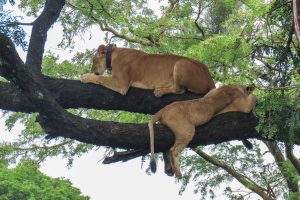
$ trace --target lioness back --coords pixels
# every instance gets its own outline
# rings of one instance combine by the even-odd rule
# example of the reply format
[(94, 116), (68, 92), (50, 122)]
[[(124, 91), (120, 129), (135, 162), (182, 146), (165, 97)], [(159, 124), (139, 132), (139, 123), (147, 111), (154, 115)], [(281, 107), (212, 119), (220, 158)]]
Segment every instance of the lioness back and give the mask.
[(139, 50), (123, 48), (117, 48), (118, 53), (113, 62), (113, 66), (119, 68), (128, 67), (128, 72), (132, 81), (132, 86), (135, 87), (147, 89), (153, 89), (163, 87), (172, 87), (174, 84), (174, 77), (178, 79), (178, 84), (182, 87), (187, 89), (192, 92), (197, 93), (206, 93), (213, 88), (215, 88), (214, 82), (210, 74), (207, 66), (199, 62), (192, 59), (181, 56), (175, 55), (148, 54)]

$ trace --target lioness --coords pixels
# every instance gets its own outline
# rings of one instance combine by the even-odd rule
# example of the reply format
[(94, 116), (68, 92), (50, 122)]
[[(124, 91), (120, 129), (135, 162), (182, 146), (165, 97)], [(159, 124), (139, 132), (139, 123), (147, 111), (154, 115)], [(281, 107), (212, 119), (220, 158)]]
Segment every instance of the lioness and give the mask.
[(171, 149), (163, 154), (165, 165), (165, 172), (169, 175), (174, 175), (174, 171), (177, 178), (181, 178), (182, 176), (179, 164), (179, 156), (182, 151), (189, 143), (193, 139), (195, 131), (195, 127), (203, 124), (209, 121), (214, 116), (221, 113), (233, 111), (238, 111), (248, 113), (254, 108), (257, 98), (252, 93), (255, 87), (246, 87), (235, 85), (226, 85), (228, 86), (223, 86), (217, 89), (213, 89), (202, 98), (185, 101), (175, 102), (163, 108), (152, 117), (148, 124), (150, 135), (151, 159), (150, 165), (152, 173), (156, 171), (156, 164), (154, 158), (154, 133), (153, 124), (158, 121), (159, 121), (168, 127), (175, 134), (175, 143)]
[[(149, 89), (154, 89), (154, 93), (156, 97), (160, 97), (166, 94), (171, 93), (181, 94), (188, 90), (195, 93), (204, 94), (216, 87), (208, 70), (207, 66), (189, 58), (175, 55), (168, 55), (148, 54), (138, 50), (125, 48), (118, 48), (110, 45), (108, 46), (100, 45), (93, 59), (93, 65), (91, 71), (94, 74), (86, 74), (81, 77), (81, 82), (86, 83), (91, 83), (100, 84), (124, 95), (126, 94), (130, 86), (138, 88)], [(112, 76), (110, 77), (101, 76), (104, 72), (106, 68), (112, 68)]]

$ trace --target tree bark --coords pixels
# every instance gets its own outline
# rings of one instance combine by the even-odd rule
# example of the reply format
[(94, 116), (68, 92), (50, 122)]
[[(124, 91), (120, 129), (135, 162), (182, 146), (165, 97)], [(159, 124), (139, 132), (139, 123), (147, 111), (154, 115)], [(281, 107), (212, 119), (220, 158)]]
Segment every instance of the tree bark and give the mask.
[[(290, 195), (294, 195), (290, 192), (297, 194), (299, 193), (299, 188), (298, 184), (297, 175), (295, 174), (293, 174), (292, 170), (291, 170), (286, 167), (288, 166), (284, 164), (286, 160), (280, 149), (276, 143), (274, 142), (268, 141), (264, 141), (264, 142), (275, 159), (275, 161), (278, 166), (281, 173), (284, 177), (287, 183), (290, 193)], [(293, 167), (295, 166), (291, 165), (289, 166)], [(289, 198), (292, 199), (294, 198)]]
[(45, 3), (44, 9), (43, 10), (39, 17), (34, 21), (30, 39), (27, 56), (26, 59), (26, 64), (29, 69), (30, 69), (31, 73), (41, 74), (41, 67), (44, 50), (45, 43), (47, 39), (47, 33), (49, 29), (56, 20), (57, 20), (62, 9), (65, 4), (65, 0), (47, 0)]
[[(42, 84), (52, 95), (58, 103), (64, 108), (92, 108), (106, 110), (121, 110), (133, 112), (152, 114), (156, 112), (163, 107), (175, 101), (179, 101), (199, 98), (199, 95), (188, 93), (184, 95), (167, 95), (161, 98), (156, 98), (153, 93), (153, 90), (146, 90), (134, 88), (130, 88), (126, 96), (121, 95), (100, 85), (90, 84), (84, 84), (79, 81), (73, 80), (51, 78), (44, 76), (40, 78)], [(0, 109), (23, 112), (29, 113), (37, 111), (31, 103), (23, 93), (11, 84), (5, 83), (0, 84)]]
[(300, 46), (300, 0), (293, 0), (292, 4), (293, 6), (292, 11), (293, 9), (293, 14), (294, 24), (295, 34), (298, 41), (298, 45)]

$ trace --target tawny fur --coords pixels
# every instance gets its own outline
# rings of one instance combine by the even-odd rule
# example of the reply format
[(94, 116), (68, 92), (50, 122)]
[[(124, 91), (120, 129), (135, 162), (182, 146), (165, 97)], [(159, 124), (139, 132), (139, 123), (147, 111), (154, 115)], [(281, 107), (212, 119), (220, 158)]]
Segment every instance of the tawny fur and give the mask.
[(202, 98), (187, 101), (175, 102), (165, 107), (156, 113), (151, 119), (148, 124), (150, 135), (151, 161), (150, 166), (155, 173), (156, 167), (154, 157), (154, 133), (153, 124), (158, 121), (167, 126), (175, 134), (175, 143), (169, 151), (164, 152), (165, 172), (169, 175), (175, 174), (178, 179), (182, 177), (179, 164), (179, 156), (182, 151), (189, 143), (193, 139), (196, 127), (209, 121), (215, 115), (226, 112), (237, 111), (248, 113), (252, 110), (258, 98), (252, 94), (254, 87), (246, 87), (235, 85), (229, 85), (227, 86), (223, 86), (217, 89), (213, 89)]
[(149, 54), (133, 49), (114, 47), (112, 51), (112, 76), (108, 77), (102, 76), (102, 75), (106, 68), (105, 56), (107, 49), (105, 45), (100, 45), (93, 59), (93, 65), (91, 70), (93, 74), (86, 74), (81, 77), (81, 81), (84, 83), (91, 83), (100, 84), (124, 95), (128, 92), (129, 87), (133, 87), (147, 89), (154, 89), (155, 96), (159, 97), (169, 93), (181, 94), (188, 90), (195, 93), (205, 94), (212, 89), (215, 88), (214, 82), (206, 65), (192, 59), (175, 55), (169, 55)]

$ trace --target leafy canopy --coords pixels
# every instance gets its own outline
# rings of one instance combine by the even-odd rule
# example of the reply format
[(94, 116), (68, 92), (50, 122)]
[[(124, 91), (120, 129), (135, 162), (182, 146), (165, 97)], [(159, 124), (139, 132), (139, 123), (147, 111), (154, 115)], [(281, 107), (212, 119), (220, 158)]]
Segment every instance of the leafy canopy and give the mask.
[(59, 178), (51, 178), (45, 175), (38, 170), (38, 165), (34, 161), (30, 160), (24, 160), (19, 163), (15, 168), (7, 168), (7, 164), (2, 160), (0, 160), (0, 200), (15, 200), (20, 199), (37, 200), (41, 199), (46, 200), (51, 200), (55, 199), (60, 200), (67, 200), (71, 199), (78, 200), (86, 200), (90, 198), (81, 194), (80, 190), (72, 186), (71, 181)]

